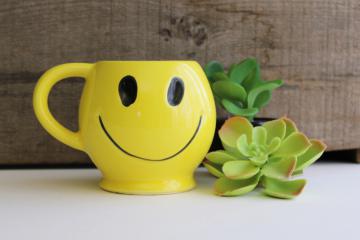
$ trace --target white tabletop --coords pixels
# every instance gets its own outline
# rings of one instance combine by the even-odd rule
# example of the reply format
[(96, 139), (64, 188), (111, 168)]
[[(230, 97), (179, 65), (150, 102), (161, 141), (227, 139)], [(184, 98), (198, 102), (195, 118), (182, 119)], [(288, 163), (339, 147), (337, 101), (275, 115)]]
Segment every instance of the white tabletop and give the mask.
[(82, 239), (86, 240), (93, 239), (99, 240), (108, 239), (218, 239), (288, 239), (360, 239), (360, 234), (358, 230), (360, 214), (360, 165), (348, 163), (317, 163), (308, 169), (305, 175), (309, 182), (301, 196), (293, 200), (282, 200), (265, 197), (258, 191), (242, 197), (231, 198), (219, 197), (212, 194), (212, 186), (214, 179), (201, 168), (197, 173), (198, 187), (192, 191), (173, 195), (151, 196), (135, 196), (107, 193), (96, 187), (101, 174), (97, 170), (89, 169), (39, 170), (0, 170), (0, 239)]

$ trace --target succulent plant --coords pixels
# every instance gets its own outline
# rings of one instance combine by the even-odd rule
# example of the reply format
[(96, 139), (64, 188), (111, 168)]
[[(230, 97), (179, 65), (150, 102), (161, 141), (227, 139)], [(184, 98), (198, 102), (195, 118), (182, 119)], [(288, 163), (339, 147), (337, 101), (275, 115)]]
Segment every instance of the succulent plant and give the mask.
[(258, 113), (260, 109), (268, 104), (272, 96), (272, 91), (283, 84), (282, 80), (265, 81), (260, 78), (260, 69), (259, 65), (255, 59), (248, 58), (237, 64), (232, 64), (227, 73), (224, 70), (223, 65), (216, 61), (209, 62), (205, 67), (205, 72), (208, 79), (209, 79), (216, 103), (233, 115), (243, 116), (251, 120)]
[(295, 175), (301, 174), (304, 169), (316, 161), (322, 154), (326, 148), (325, 144), (318, 140), (309, 140), (303, 133), (299, 132), (294, 122), (286, 117), (267, 122), (261, 126), (253, 127), (249, 121), (243, 117), (232, 117), (226, 121), (219, 131), (219, 135), (223, 145), (224, 149), (208, 153), (204, 164), (210, 173), (219, 178), (215, 183), (215, 194), (223, 196), (236, 196), (245, 194), (255, 189), (258, 185), (263, 185), (265, 194), (273, 197), (289, 199), (294, 197), (300, 194), (306, 183), (306, 179), (300, 179), (292, 180), (291, 177)]

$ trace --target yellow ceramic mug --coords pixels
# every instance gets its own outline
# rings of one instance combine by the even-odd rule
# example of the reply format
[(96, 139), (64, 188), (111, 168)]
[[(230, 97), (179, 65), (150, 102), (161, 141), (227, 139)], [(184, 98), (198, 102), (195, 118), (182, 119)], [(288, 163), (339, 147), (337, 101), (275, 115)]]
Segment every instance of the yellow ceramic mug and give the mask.
[[(209, 84), (205, 75), (198, 63), (194, 61), (103, 61), (92, 64), (84, 63), (70, 63), (57, 66), (50, 69), (41, 77), (35, 89), (33, 101), (36, 116), (44, 128), (54, 137), (60, 141), (76, 149), (86, 152), (104, 176), (100, 184), (103, 189), (113, 192), (136, 194), (158, 194), (179, 192), (189, 190), (195, 186), (193, 175), (194, 171), (206, 154), (212, 141), (215, 128), (216, 115), (214, 102)], [(79, 120), (79, 132), (74, 132), (69, 130), (64, 127), (53, 117), (48, 108), (48, 95), (54, 84), (67, 77), (81, 77), (85, 79), (85, 84), (80, 103)]]

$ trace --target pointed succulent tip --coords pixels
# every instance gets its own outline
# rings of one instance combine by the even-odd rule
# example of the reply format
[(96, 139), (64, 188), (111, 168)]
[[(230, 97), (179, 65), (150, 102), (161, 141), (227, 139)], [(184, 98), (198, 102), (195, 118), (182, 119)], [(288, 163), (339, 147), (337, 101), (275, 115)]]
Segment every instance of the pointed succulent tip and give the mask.
[(203, 160), (203, 165), (205, 166), (209, 173), (213, 175), (214, 176), (219, 178), (224, 176), (221, 170), (221, 166), (218, 165), (211, 162), (207, 160), (205, 160), (204, 162)]
[(311, 139), (311, 142), (316, 143), (320, 146), (321, 146), (321, 147), (323, 150), (324, 152), (328, 147), (324, 141), (322, 140), (315, 139)]
[(307, 182), (306, 179), (303, 179), (303, 184), (298, 190), (293, 193), (294, 196), (299, 196), (303, 191), (305, 187)]
[(265, 177), (264, 180), (264, 187), (265, 185), (264, 193), (268, 195), (276, 198), (287, 199), (291, 199), (301, 194), (306, 184), (306, 180), (305, 179), (301, 179), (289, 181), (280, 180), (275, 178)]
[(269, 177), (279, 179), (288, 179), (293, 173), (296, 167), (296, 165), (297, 161), (295, 157), (288, 157), (290, 158), (285, 158), (281, 160), (275, 162), (271, 162), (267, 164), (263, 167), (262, 172), (266, 177)]
[(295, 122), (286, 115), (282, 116), (280, 119), (284, 120), (282, 121), (287, 121), (293, 123), (295, 126)]
[(282, 79), (278, 79), (278, 81), (279, 85), (283, 85), (284, 84), (284, 80)]
[(324, 152), (328, 147), (324, 141), (323, 140), (315, 139), (310, 139), (310, 141), (312, 144), (312, 145), (316, 146), (318, 150)]
[(255, 189), (259, 181), (259, 178), (260, 174), (258, 174), (248, 179), (236, 180), (229, 179), (225, 177), (222, 177), (216, 180), (214, 186), (214, 191), (216, 195), (224, 196), (228, 197), (237, 196), (243, 195)]
[(216, 151), (211, 152), (206, 155), (206, 159), (211, 162), (217, 164), (223, 164), (229, 161), (237, 160), (236, 159), (234, 156), (227, 152), (223, 150), (218, 150)]
[(326, 146), (322, 141), (314, 139), (309, 141), (311, 142), (311, 146), (307, 149), (307, 151), (302, 154), (303, 155), (298, 156), (298, 160), (297, 165), (295, 171), (298, 172), (303, 170), (308, 167), (320, 158), (323, 153), (326, 149)]
[(288, 178), (291, 177), (296, 167), (297, 161), (295, 157), (291, 162), (291, 163), (286, 174), (286, 175)]
[(225, 192), (221, 190), (217, 187), (216, 188), (216, 183), (214, 186), (214, 190), (213, 190), (215, 195), (222, 196), (224, 196)]
[(295, 122), (289, 118), (285, 116), (284, 115), (281, 119), (283, 120), (286, 125), (286, 132), (285, 137), (287, 137), (293, 133), (293, 132), (297, 132), (299, 131), (297, 127)]

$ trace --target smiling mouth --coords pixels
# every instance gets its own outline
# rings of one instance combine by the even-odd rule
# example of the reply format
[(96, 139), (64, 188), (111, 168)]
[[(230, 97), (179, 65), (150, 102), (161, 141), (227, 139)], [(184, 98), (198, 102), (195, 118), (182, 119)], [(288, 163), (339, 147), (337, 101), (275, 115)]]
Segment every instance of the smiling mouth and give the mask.
[(174, 157), (179, 154), (187, 148), (191, 143), (193, 141), (199, 130), (202, 122), (202, 117), (201, 115), (196, 129), (192, 136), (186, 144), (178, 151), (170, 156), (164, 158), (158, 159), (152, 159), (139, 156), (133, 154), (127, 151), (123, 148), (114, 140), (106, 129), (104, 124), (100, 115), (99, 116), (99, 122), (101, 126), (102, 129), (110, 141), (120, 150), (124, 153), (132, 157), (148, 161), (163, 161), (168, 160)]

